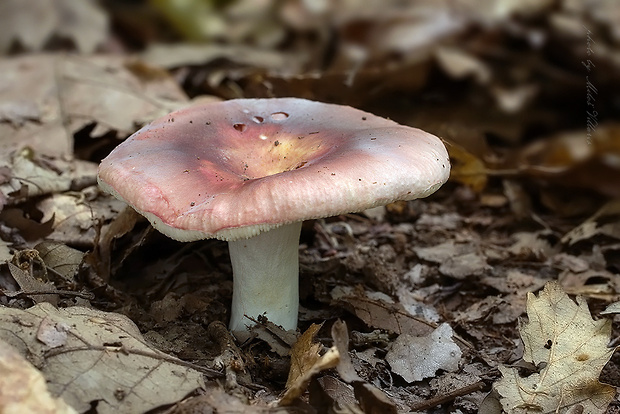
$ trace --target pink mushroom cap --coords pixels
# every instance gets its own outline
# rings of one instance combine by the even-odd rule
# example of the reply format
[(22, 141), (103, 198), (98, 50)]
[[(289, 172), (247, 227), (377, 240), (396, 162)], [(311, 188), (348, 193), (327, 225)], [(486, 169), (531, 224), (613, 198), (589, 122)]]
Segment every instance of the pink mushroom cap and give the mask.
[(112, 151), (99, 166), (98, 181), (104, 190), (123, 200), (149, 219), (156, 229), (174, 239), (188, 241), (209, 238), (232, 240), (251, 237), (261, 232), (289, 223), (359, 211), (400, 200), (408, 200), (424, 197), (434, 192), (448, 179), (450, 168), (448, 154), (442, 140), (428, 133), (349, 107), (294, 98), (241, 99), (195, 105), (157, 119), (134, 134)]

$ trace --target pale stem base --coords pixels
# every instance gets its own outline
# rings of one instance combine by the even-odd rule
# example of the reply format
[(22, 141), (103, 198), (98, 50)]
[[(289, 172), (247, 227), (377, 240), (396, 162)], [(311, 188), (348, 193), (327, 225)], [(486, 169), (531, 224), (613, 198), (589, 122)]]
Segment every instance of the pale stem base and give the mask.
[(299, 267), (298, 262), (301, 221), (276, 228), (253, 237), (229, 242), (229, 249), (233, 272), (233, 292), (230, 329), (238, 338), (247, 332), (248, 327), (255, 324), (244, 315), (256, 318), (260, 315), (265, 315), (269, 321), (281, 326), (286, 330), (296, 329), (298, 316), (299, 297), (298, 286)]

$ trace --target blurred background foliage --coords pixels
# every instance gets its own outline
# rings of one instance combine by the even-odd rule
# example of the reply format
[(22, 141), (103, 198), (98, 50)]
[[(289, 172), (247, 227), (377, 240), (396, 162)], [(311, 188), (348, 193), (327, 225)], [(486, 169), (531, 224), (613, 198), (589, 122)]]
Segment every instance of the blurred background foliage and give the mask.
[(565, 208), (564, 197), (613, 198), (620, 196), (620, 28), (620, 2), (613, 0), (332, 0), (54, 0), (43, 4), (36, 0), (4, 0), (0, 6), (0, 51), (7, 57), (40, 51), (125, 55), (149, 67), (167, 70), (190, 97), (213, 95), (221, 98), (294, 96), (356, 106), (435, 133), (448, 141), (454, 164), (452, 180), (465, 184), (477, 195), (490, 185), (516, 179), (527, 195), (562, 215), (585, 214), (590, 208)]

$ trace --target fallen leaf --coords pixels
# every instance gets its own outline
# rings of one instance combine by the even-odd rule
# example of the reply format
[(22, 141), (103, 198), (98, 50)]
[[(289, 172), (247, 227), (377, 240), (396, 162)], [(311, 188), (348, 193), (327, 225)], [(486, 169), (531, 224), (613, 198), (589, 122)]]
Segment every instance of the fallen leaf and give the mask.
[(571, 246), (578, 242), (590, 239), (598, 235), (608, 236), (616, 239), (620, 239), (620, 222), (618, 218), (620, 215), (620, 198), (607, 203), (594, 214), (578, 226), (569, 232), (562, 238), (562, 242)]
[(286, 389), (290, 388), (294, 383), (314, 366), (321, 357), (319, 353), (321, 349), (321, 344), (314, 341), (315, 336), (322, 325), (316, 324), (312, 324), (298, 339), (292, 346), (290, 351), (291, 357), (291, 366), (286, 385)]
[(49, 271), (53, 271), (56, 276), (62, 281), (62, 285), (70, 287), (76, 284), (75, 278), (84, 259), (85, 253), (61, 243), (50, 241), (43, 241), (35, 246), (35, 250), (39, 252), (40, 257), (47, 267)]
[(539, 371), (523, 378), (516, 368), (499, 367), (503, 378), (493, 386), (501, 396), (500, 402), (508, 414), (534, 413), (566, 413), (574, 409), (584, 413), (604, 413), (616, 394), (614, 387), (599, 382), (598, 378), (602, 369), (611, 357), (615, 349), (607, 347), (611, 332), (611, 320), (593, 320), (584, 299), (578, 296), (575, 303), (563, 291), (557, 282), (549, 282), (538, 297), (529, 292), (527, 300), (527, 311), (529, 320), (519, 327), (524, 346), (524, 361), (538, 367)]
[(549, 236), (549, 232), (542, 231), (540, 232), (520, 232), (514, 233), (513, 237), (515, 241), (508, 249), (509, 252), (521, 260), (534, 260), (543, 261), (553, 256), (558, 251), (557, 247), (551, 245), (550, 242), (545, 239), (545, 236)]
[(399, 375), (406, 381), (410, 383), (435, 376), (436, 371), (440, 369), (451, 372), (458, 370), (462, 352), (452, 338), (453, 332), (449, 324), (443, 323), (429, 335), (422, 337), (418, 337), (407, 334), (400, 335), (393, 343), (385, 358), (390, 365), (393, 372)]
[(600, 313), (604, 315), (609, 314), (616, 314), (620, 313), (620, 302), (614, 302), (607, 306), (605, 310)]
[(590, 269), (585, 271), (577, 273), (569, 271), (562, 272), (558, 277), (558, 281), (566, 293), (573, 295), (578, 295), (590, 298), (594, 298), (606, 301), (611, 301), (617, 298), (620, 291), (620, 281), (617, 274), (608, 271), (603, 269), (599, 270), (594, 270)]
[(145, 71), (136, 71), (134, 61), (125, 57), (106, 55), (84, 57), (41, 55), (26, 55), (0, 60), (0, 101), (2, 105), (0, 115), (10, 113), (10, 122), (0, 122), (0, 150), (8, 152), (28, 146), (36, 149), (37, 153), (54, 156), (73, 156), (73, 133), (89, 125), (95, 125), (90, 136), (100, 136), (112, 131), (123, 138), (132, 133), (140, 126), (187, 103), (187, 97), (173, 79), (167, 74), (156, 76), (145, 75)]
[[(23, 291), (27, 294), (30, 292), (54, 292), (56, 288), (53, 283), (46, 281), (42, 281), (33, 276), (31, 264), (26, 269), (30, 271), (23, 270), (21, 267), (9, 262), (8, 265), (11, 275), (21, 289)], [(36, 303), (48, 303), (53, 305), (57, 304), (59, 299), (57, 295), (51, 294), (34, 294), (29, 297)]]
[(225, 59), (237, 64), (250, 66), (254, 68), (279, 69), (286, 67), (290, 70), (294, 69), (294, 61), (282, 54), (272, 50), (259, 50), (255, 48), (241, 45), (221, 45), (212, 43), (204, 44), (151, 44), (141, 56), (142, 60), (149, 64), (166, 68), (172, 68), (190, 65), (206, 65), (216, 60)]
[(521, 169), (529, 175), (538, 179), (542, 178), (554, 184), (569, 188), (581, 188), (589, 190), (593, 190), (611, 197), (620, 197), (620, 187), (617, 179), (620, 169), (617, 159), (620, 155), (620, 124), (612, 122), (598, 124), (592, 132), (587, 134), (582, 129), (564, 132), (537, 140), (523, 149), (517, 162)]
[(359, 376), (355, 370), (348, 350), (349, 344), (349, 339), (348, 330), (345, 322), (338, 320), (332, 326), (331, 334), (334, 342), (334, 347), (339, 351), (340, 359), (336, 367), (337, 372), (344, 381), (353, 385), (354, 393), (364, 413), (380, 413), (385, 414), (398, 412), (396, 406), (385, 394), (385, 393), (373, 385), (365, 381)]
[(4, 341), (0, 339), (0, 412), (5, 414), (18, 413), (59, 414), (78, 414), (75, 410), (59, 398), (53, 398), (47, 388), (45, 379), (41, 373), (37, 370), (14, 348)]
[(454, 278), (461, 279), (474, 275), (479, 275), (490, 269), (485, 257), (479, 253), (478, 249), (475, 243), (470, 242), (464, 243), (456, 243), (451, 240), (435, 246), (425, 247), (414, 247), (413, 249), (417, 256), (422, 259), (440, 264), (439, 271), (443, 274)]
[(331, 295), (334, 300), (341, 306), (349, 310), (362, 320), (369, 326), (399, 334), (407, 333), (417, 335), (424, 335), (430, 333), (435, 328), (435, 324), (422, 319), (409, 313), (400, 303), (396, 303), (386, 295), (372, 295), (372, 292), (364, 292), (364, 295), (360, 295), (359, 292), (349, 289), (337, 287), (332, 290)]
[(298, 340), (291, 348), (291, 367), (286, 386), (286, 390), (279, 403), (282, 406), (290, 405), (305, 391), (313, 376), (327, 369), (333, 368), (338, 364), (340, 357), (339, 352), (335, 346), (329, 349), (322, 355), (318, 354), (322, 346), (318, 343), (314, 342), (314, 338), (321, 326), (314, 323)]
[(318, 413), (325, 412), (329, 412), (336, 407), (339, 409), (338, 413), (347, 414), (363, 414), (354, 394), (354, 390), (352, 386), (330, 375), (325, 375), (311, 382), (309, 389), (309, 404), (316, 409)]
[(173, 357), (149, 348), (135, 325), (127, 318), (121, 315), (76, 306), (64, 309), (57, 309), (47, 303), (42, 303), (26, 310), (0, 307), (0, 338), (15, 347), (22, 355), (26, 355), (44, 375), (52, 395), (63, 399), (80, 412), (88, 411), (96, 403), (98, 413), (126, 413), (145, 412), (177, 401), (196, 389), (204, 386), (202, 373)]
[(92, 53), (104, 41), (108, 34), (108, 22), (107, 15), (100, 7), (96, 1), (89, 0), (85, 1), (59, 0), (40, 2), (36, 0), (3, 0), (0, 9), (0, 52), (4, 54), (15, 42), (27, 50), (41, 50), (52, 37), (56, 37), (73, 41), (78, 50), (83, 53)]
[(447, 148), (448, 148), (452, 166), (450, 179), (468, 186), (477, 193), (482, 192), (486, 186), (488, 181), (488, 171), (483, 161), (478, 157), (468, 151), (463, 147), (452, 142)]
[(8, 204), (14, 204), (24, 201), (28, 198), (69, 190), (72, 180), (70, 172), (66, 170), (61, 170), (57, 167), (66, 166), (61, 163), (56, 165), (29, 148), (25, 147), (18, 151), (11, 153), (8, 159), (0, 159), (0, 163), (5, 163), (5, 167), (10, 171), (10, 179), (4, 183), (0, 184), (0, 192), (6, 199)]

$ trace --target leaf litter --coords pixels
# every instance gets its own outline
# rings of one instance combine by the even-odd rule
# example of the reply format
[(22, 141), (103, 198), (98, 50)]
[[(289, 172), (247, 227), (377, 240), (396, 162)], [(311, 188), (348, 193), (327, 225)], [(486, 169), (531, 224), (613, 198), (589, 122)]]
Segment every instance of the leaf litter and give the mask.
[(578, 296), (575, 303), (565, 294), (557, 283), (549, 282), (536, 298), (535, 294), (528, 294), (527, 309), (528, 321), (521, 325), (520, 331), (524, 344), (523, 360), (533, 365), (535, 372), (525, 377), (521, 376), (516, 368), (499, 367), (503, 378), (494, 385), (501, 397), (500, 401), (506, 413), (524, 413), (529, 412), (552, 413), (564, 413), (576, 409), (581, 412), (594, 413), (603, 413), (616, 395), (616, 388), (598, 381), (601, 371), (612, 355), (614, 348), (608, 348), (611, 332), (611, 321), (606, 319), (593, 320), (584, 299)]
[[(46, 302), (26, 310), (4, 308), (0, 316), (0, 339), (13, 346), (23, 355), (28, 355), (30, 360), (45, 376), (50, 391), (81, 412), (85, 411), (95, 404), (100, 413), (131, 413), (173, 403), (204, 385), (202, 373), (179, 360), (153, 349), (145, 342), (136, 326), (128, 318), (118, 315), (76, 306), (65, 309), (57, 309)], [(164, 388), (152, 386), (159, 383), (168, 385)]]
[[(81, 330), (94, 334), (95, 349), (76, 352), (124, 361), (132, 347), (174, 365), (173, 374), (195, 372), (190, 387), (170, 396), (168, 378), (153, 381), (147, 389), (160, 397), (133, 404), (133, 412), (235, 411), (240, 412), (481, 412), (499, 389), (521, 404), (558, 404), (539, 394), (524, 403), (518, 390), (538, 375), (562, 379), (572, 367), (548, 356), (545, 344), (517, 337), (517, 322), (534, 301), (528, 292), (537, 292), (550, 280), (558, 280), (564, 291), (586, 297), (594, 315), (619, 298), (620, 245), (617, 238), (618, 126), (611, 115), (618, 83), (618, 57), (613, 2), (491, 2), (487, 5), (388, 1), (317, 3), (291, 1), (280, 7), (274, 2), (193, 2), (194, 13), (181, 12), (173, 1), (53, 3), (39, 27), (13, 25), (17, 11), (30, 22), (38, 12), (24, 2), (6, 1), (1, 46), (10, 53), (0, 61), (0, 306), (0, 319), (20, 310), (4, 333), (27, 332), (29, 337), (16, 347), (45, 377), (52, 400), (61, 397), (75, 409), (105, 412), (133, 401), (113, 388), (135, 380), (136, 371), (119, 365), (112, 377), (97, 377), (98, 392), (83, 392), (79, 381), (69, 382), (82, 397), (66, 398), (57, 380), (72, 364), (44, 364), (74, 343)], [(323, 325), (306, 336), (283, 331), (268, 321), (258, 321), (252, 341), (236, 345), (225, 329), (232, 287), (226, 246), (214, 240), (184, 245), (162, 238), (120, 202), (98, 193), (95, 176), (96, 164), (122, 139), (153, 118), (188, 103), (188, 96), (210, 100), (238, 97), (299, 96), (352, 105), (425, 129), (446, 139), (454, 168), (450, 183), (430, 198), (304, 224), (300, 248), (301, 280), (300, 330)], [(574, 362), (593, 390), (609, 390), (603, 383), (620, 385), (617, 355), (600, 373), (609, 352), (606, 336), (591, 353), (605, 356)], [(584, 73), (589, 58), (597, 66), (587, 75), (596, 87), (597, 124), (591, 132), (583, 125)], [(115, 312), (98, 316), (114, 321), (95, 324), (67, 322), (73, 308), (89, 315), (92, 307)], [(590, 317), (583, 300), (560, 299), (566, 309), (576, 308), (585, 326), (605, 324)], [(585, 398), (569, 410), (603, 412), (611, 394), (601, 391), (604, 402)], [(433, 360), (433, 349), (446, 338), (431, 340), (434, 331), (453, 328), (447, 351)], [(561, 312), (540, 320), (540, 329), (557, 333)], [(412, 373), (430, 359), (442, 368), (418, 377)], [(135, 323), (121, 339), (107, 338), (127, 323), (126, 315)], [(577, 395), (567, 383), (557, 380), (567, 398)], [(404, 351), (392, 367), (396, 345)], [(96, 23), (103, 12), (112, 26)], [(618, 338), (617, 317), (612, 326), (612, 338)], [(308, 361), (292, 371), (291, 360)], [(552, 398), (558, 390), (541, 382)], [(205, 36), (201, 24), (215, 21)], [(450, 352), (459, 348), (458, 366)], [(424, 352), (417, 342), (434, 345)], [(620, 406), (613, 398), (608, 413)], [(579, 342), (565, 343), (570, 352)], [(42, 306), (47, 313), (33, 316)]]

